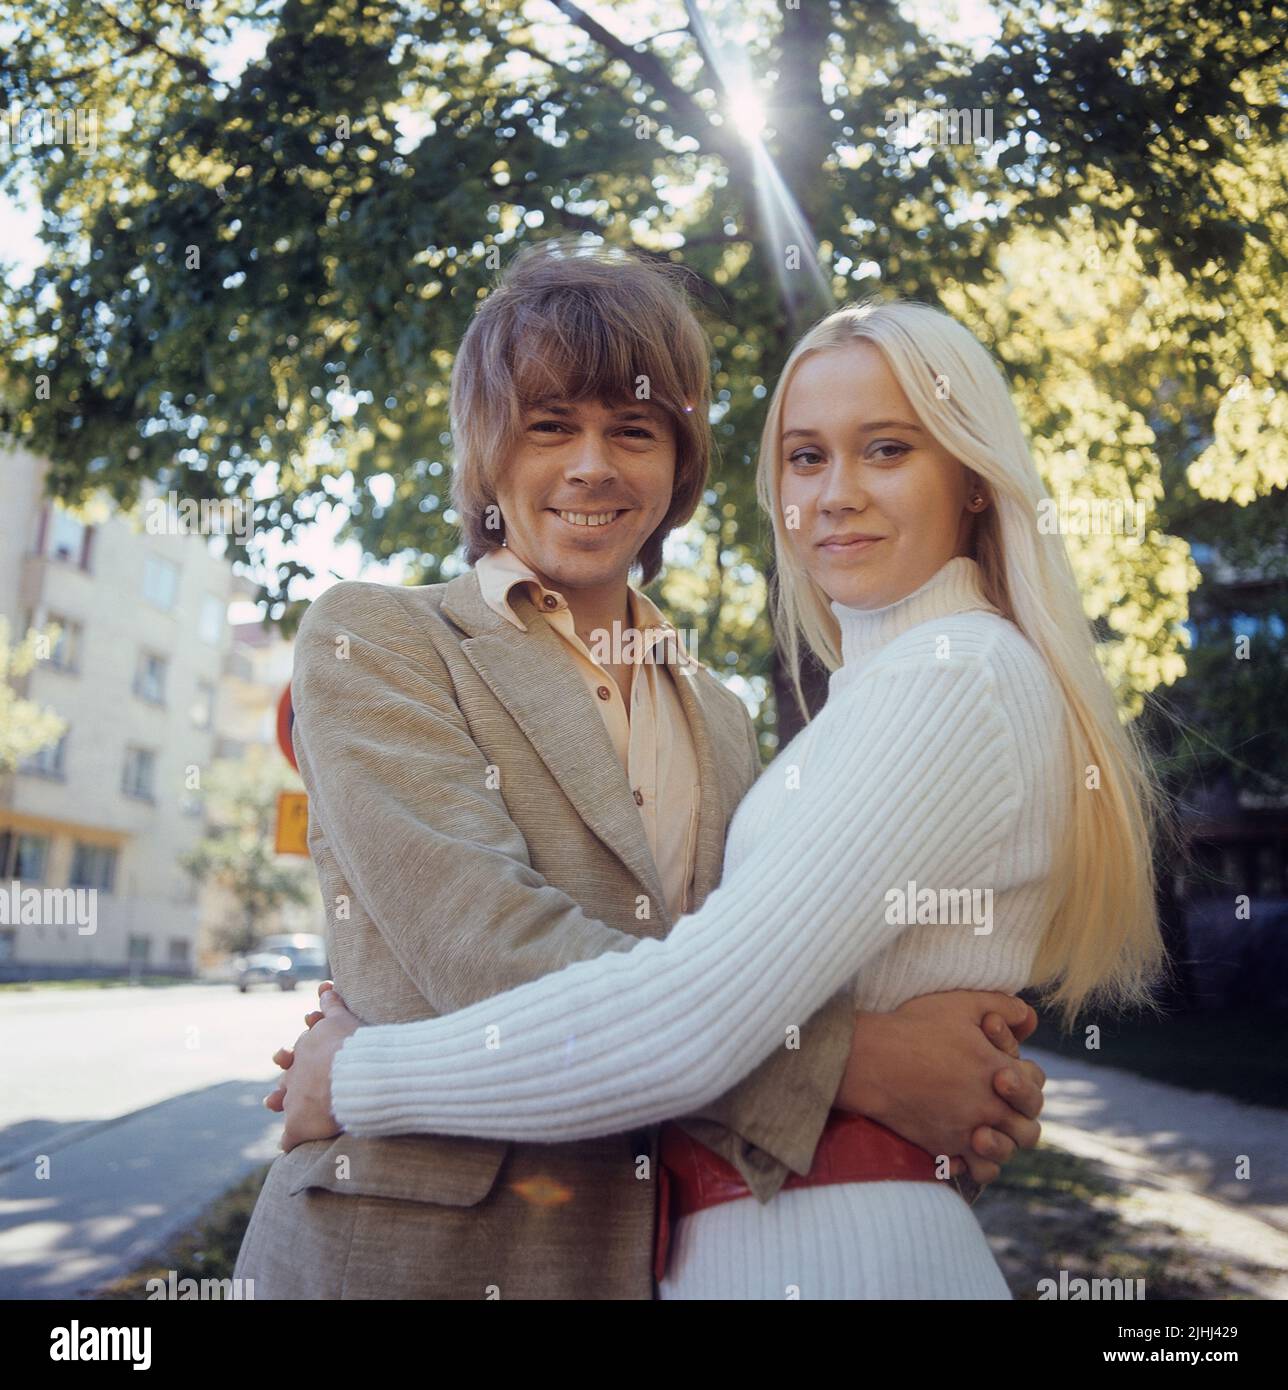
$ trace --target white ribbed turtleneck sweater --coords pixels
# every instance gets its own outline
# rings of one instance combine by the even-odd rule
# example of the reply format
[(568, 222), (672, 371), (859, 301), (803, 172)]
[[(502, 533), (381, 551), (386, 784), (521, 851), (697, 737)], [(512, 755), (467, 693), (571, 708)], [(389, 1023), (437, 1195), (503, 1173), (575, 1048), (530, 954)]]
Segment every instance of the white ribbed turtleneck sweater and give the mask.
[[(748, 794), (731, 823), (723, 881), (697, 912), (678, 920), (668, 937), (580, 963), (438, 1019), (363, 1028), (344, 1044), (332, 1068), (334, 1113), (348, 1131), (365, 1135), (423, 1132), (559, 1141), (631, 1129), (702, 1107), (750, 1071), (852, 977), (857, 1007), (887, 1010), (916, 995), (952, 988), (1016, 989), (1025, 985), (1043, 926), (1041, 892), (1058, 832), (1057, 805), (1069, 789), (1058, 695), (1042, 660), (1018, 630), (987, 603), (975, 561), (958, 556), (902, 601), (874, 611), (832, 606), (841, 627), (843, 664), (831, 675), (827, 706), (774, 760)], [(929, 921), (928, 888), (947, 917), (962, 890), (972, 890), (970, 922)]]

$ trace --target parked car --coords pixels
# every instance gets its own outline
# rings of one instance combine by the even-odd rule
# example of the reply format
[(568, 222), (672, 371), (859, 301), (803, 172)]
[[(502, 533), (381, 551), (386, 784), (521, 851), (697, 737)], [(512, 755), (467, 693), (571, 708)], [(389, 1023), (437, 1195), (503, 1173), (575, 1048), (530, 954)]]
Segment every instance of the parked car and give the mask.
[(293, 934), (267, 937), (258, 951), (237, 958), (235, 979), (239, 992), (246, 992), (252, 984), (275, 984), (283, 991), (295, 990), (300, 980), (325, 979), (329, 977), (329, 966), (324, 938), (318, 935)]

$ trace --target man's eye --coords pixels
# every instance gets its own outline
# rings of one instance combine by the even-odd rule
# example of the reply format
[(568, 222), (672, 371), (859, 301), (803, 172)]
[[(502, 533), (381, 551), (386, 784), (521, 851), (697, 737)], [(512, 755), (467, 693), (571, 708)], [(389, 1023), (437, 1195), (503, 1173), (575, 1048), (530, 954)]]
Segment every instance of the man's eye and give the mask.
[(624, 433), (651, 440), (655, 437), (652, 431), (644, 427), (626, 427), (623, 432)]
[(539, 430), (543, 431), (562, 430), (567, 427), (561, 422), (553, 420), (544, 420), (542, 421), (536, 421), (529, 425), (529, 430)]

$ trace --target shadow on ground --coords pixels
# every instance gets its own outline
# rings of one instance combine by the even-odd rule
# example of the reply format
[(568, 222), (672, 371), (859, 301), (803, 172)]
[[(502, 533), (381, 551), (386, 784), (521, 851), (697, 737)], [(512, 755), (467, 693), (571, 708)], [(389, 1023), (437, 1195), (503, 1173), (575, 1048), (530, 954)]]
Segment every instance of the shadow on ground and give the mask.
[(1019, 1153), (973, 1208), (1017, 1300), (1038, 1300), (1040, 1280), (1059, 1280), (1063, 1269), (1069, 1278), (1142, 1280), (1145, 1300), (1262, 1299), (1280, 1271), (1195, 1244), (1182, 1230), (1160, 1223), (1127, 1219), (1123, 1205), (1131, 1200), (1132, 1188), (1097, 1163), (1045, 1145), (1035, 1151)]

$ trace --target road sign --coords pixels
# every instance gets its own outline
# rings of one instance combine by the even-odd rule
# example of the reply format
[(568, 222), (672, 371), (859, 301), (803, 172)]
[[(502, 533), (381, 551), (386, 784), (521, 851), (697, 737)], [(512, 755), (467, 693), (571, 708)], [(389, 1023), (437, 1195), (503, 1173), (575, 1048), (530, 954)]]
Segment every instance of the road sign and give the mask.
[(309, 855), (307, 834), (308, 828), (308, 798), (305, 792), (283, 791), (278, 794), (275, 851), (279, 854)]

